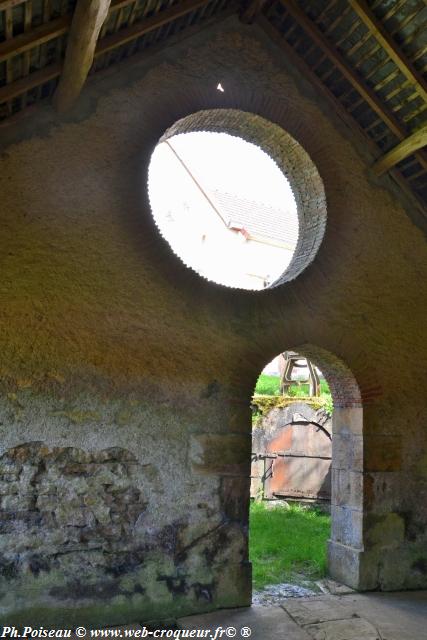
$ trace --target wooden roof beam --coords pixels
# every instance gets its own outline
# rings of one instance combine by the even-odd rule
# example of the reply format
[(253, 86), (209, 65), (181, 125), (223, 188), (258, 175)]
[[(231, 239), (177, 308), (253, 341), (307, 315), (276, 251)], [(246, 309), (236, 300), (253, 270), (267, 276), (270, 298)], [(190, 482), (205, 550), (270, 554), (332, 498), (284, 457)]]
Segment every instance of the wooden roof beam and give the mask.
[(387, 113), (386, 109), (376, 94), (366, 85), (361, 77), (353, 71), (351, 67), (325, 37), (317, 27), (297, 5), (293, 0), (280, 0), (282, 4), (312, 39), (324, 52), (340, 71), (344, 77), (348, 80), (371, 107), (383, 120), (394, 134), (401, 140), (406, 137), (406, 132), (403, 126), (396, 120), (392, 114)]
[(111, 10), (116, 10), (129, 4), (129, 0), (95, 0), (78, 0), (69, 35), (63, 71), (54, 99), (54, 103), (58, 111), (63, 112), (70, 108), (81, 92), (94, 59), (110, 50), (193, 11), (207, 4), (207, 0), (186, 0), (146, 19), (141, 22), (100, 40), (97, 47), (98, 38), (103, 23)]
[[(378, 148), (371, 138), (367, 135), (358, 122), (351, 116), (340, 102), (312, 71), (309, 65), (296, 53), (292, 47), (280, 33), (264, 16), (259, 16), (257, 22), (270, 37), (286, 54), (295, 64), (304, 77), (308, 77), (311, 81), (325, 96), (333, 106), (337, 114), (343, 121), (359, 138), (368, 147), (372, 154), (378, 153)], [(427, 218), (427, 212), (424, 201), (423, 203), (411, 189), (402, 175), (398, 170), (393, 167), (390, 170), (390, 176), (395, 180), (411, 202), (415, 205), (422, 215), (425, 221)]]
[(185, 0), (178, 5), (174, 5), (128, 27), (124, 28), (117, 32), (102, 38), (99, 42), (95, 52), (95, 58), (100, 56), (115, 48), (123, 45), (144, 35), (197, 9), (207, 4), (208, 0)]
[(22, 4), (28, 0), (0, 0), (0, 12), (6, 10), (7, 8), (11, 8), (20, 4)]
[(427, 124), (404, 140), (378, 160), (373, 166), (373, 171), (377, 176), (381, 175), (412, 154), (419, 149), (427, 145)]
[(10, 83), (0, 87), (0, 104), (6, 102), (27, 92), (36, 87), (39, 87), (60, 75), (62, 67), (61, 63), (55, 63), (50, 65)]
[[(65, 34), (70, 30), (70, 26), (72, 22), (72, 16), (67, 14), (53, 20), (49, 20), (30, 30), (0, 43), (0, 62), (4, 61), (30, 50)], [(110, 5), (109, 16), (114, 12), (130, 4), (135, 0), (112, 0)], [(192, 9), (186, 9), (187, 4), (192, 8), (206, 4), (207, 0), (188, 2), (188, 0), (183, 2), (183, 7), (182, 11), (187, 12)], [(170, 19), (170, 10), (165, 10), (151, 17), (161, 21), (160, 26), (165, 23), (165, 18)], [(172, 9), (178, 9), (178, 7), (172, 7)]]
[(415, 87), (422, 98), (427, 102), (427, 85), (420, 73), (415, 68), (409, 60), (407, 60), (391, 36), (368, 6), (365, 0), (349, 0), (352, 7), (359, 17), (365, 24), (368, 29), (381, 45), (400, 70)]
[[(401, 141), (407, 137), (406, 127), (390, 112), (377, 95), (364, 81), (362, 77), (356, 72), (352, 68), (342, 56), (296, 3), (295, 0), (280, 0), (281, 3), (311, 38), (324, 52), (340, 71), (343, 76), (348, 80), (369, 105), (380, 117), (394, 135)], [(427, 169), (427, 160), (421, 152), (416, 156), (422, 166)]]
[(29, 31), (4, 41), (0, 43), (0, 62), (7, 60), (44, 43), (61, 36), (68, 32), (71, 21), (71, 17), (67, 15), (40, 25)]
[(96, 45), (101, 27), (107, 17), (111, 0), (78, 0), (73, 17), (68, 40), (63, 70), (54, 98), (54, 105), (59, 112), (65, 111), (71, 107), (80, 94), (92, 65)]
[[(207, 0), (185, 0), (179, 5), (173, 6), (139, 22), (123, 29), (98, 41), (94, 54), (95, 59), (101, 56), (107, 52), (125, 44), (182, 16), (206, 4)], [(62, 67), (62, 63), (56, 63), (32, 73), (28, 76), (15, 81), (0, 88), (0, 104), (15, 97), (60, 75)], [(51, 30), (49, 39), (58, 35), (59, 26), (66, 31), (68, 22), (64, 22), (64, 18), (60, 18), (60, 25), (55, 23), (55, 27)], [(110, 9), (110, 14), (122, 4), (129, 0), (113, 0)], [(40, 40), (39, 30), (32, 30), (33, 37), (30, 47), (31, 48)], [(7, 43), (0, 43), (0, 63), (2, 59), (2, 45)], [(41, 25), (45, 27), (50, 25)]]

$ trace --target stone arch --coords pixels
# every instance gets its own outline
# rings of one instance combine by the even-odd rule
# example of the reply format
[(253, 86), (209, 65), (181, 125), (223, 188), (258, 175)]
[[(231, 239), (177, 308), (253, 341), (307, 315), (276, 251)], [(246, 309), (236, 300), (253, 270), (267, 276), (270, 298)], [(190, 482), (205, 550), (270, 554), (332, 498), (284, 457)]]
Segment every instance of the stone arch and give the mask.
[(310, 157), (300, 144), (280, 126), (258, 115), (239, 109), (225, 108), (223, 109), (207, 109), (193, 113), (175, 122), (160, 138), (159, 143), (166, 141), (176, 135), (193, 132), (221, 132), (238, 137), (261, 148), (273, 159), (289, 181), (296, 201), (299, 224), (299, 234), (296, 248), (291, 261), (284, 273), (272, 284), (270, 288), (295, 279), (313, 260), (320, 246), (325, 232), (327, 217), (325, 192), (322, 180), (316, 167)]
[(334, 405), (332, 425), (331, 508), (331, 535), (328, 545), (328, 562), (330, 575), (335, 579), (355, 588), (362, 588), (360, 574), (360, 560), (363, 549), (363, 415), (362, 396), (356, 378), (344, 361), (329, 351), (311, 344), (302, 344), (286, 348), (308, 358), (321, 369), (330, 387)]

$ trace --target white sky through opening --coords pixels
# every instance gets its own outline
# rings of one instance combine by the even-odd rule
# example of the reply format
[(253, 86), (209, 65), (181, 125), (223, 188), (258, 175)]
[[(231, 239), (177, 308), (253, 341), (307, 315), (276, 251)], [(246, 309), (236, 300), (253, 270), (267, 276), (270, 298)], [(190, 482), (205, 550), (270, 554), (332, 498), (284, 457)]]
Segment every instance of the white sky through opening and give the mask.
[(261, 289), (275, 281), (285, 270), (293, 255), (298, 237), (298, 220), (295, 200), (289, 183), (274, 161), (258, 147), (239, 138), (225, 133), (194, 132), (174, 136), (156, 147), (153, 153), (149, 170), (149, 197), (154, 219), (162, 234), (180, 258), (201, 275), (220, 284), (247, 289)]

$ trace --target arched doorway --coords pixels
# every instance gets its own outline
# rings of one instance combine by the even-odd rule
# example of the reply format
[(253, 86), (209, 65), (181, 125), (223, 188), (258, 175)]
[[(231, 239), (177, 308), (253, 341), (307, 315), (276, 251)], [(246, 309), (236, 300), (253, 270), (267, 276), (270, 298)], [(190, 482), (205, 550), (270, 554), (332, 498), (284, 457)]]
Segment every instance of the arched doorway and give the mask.
[[(311, 345), (305, 344), (292, 349), (293, 353), (306, 359), (322, 372), (329, 385), (333, 401), (333, 410), (329, 424), (321, 421), (322, 409), (328, 402), (326, 398), (316, 398), (301, 394), (297, 396), (254, 396), (251, 403), (258, 409), (266, 402), (268, 419), (263, 419), (265, 429), (256, 433), (252, 440), (252, 447), (260, 454), (256, 462), (252, 464), (252, 499), (256, 498), (254, 486), (270, 506), (279, 498), (287, 498), (286, 509), (301, 494), (301, 498), (330, 499), (331, 528), (327, 548), (327, 572), (333, 578), (350, 586), (359, 587), (359, 555), (363, 548), (363, 421), (362, 403), (359, 387), (349, 368), (337, 357), (328, 351)], [(278, 566), (289, 567), (291, 562), (304, 564), (304, 552), (309, 565), (315, 567), (318, 557), (310, 559), (311, 549), (308, 543), (301, 558), (293, 547), (292, 536), (298, 536), (298, 531), (288, 531), (289, 539), (277, 528), (277, 534), (293, 551), (285, 563), (285, 552)], [(254, 537), (259, 535), (259, 507), (254, 507)], [(325, 528), (313, 528), (314, 535), (325, 535), (322, 544), (326, 544)], [(255, 564), (256, 577), (264, 575), (261, 564)], [(292, 520), (293, 514), (289, 512), (283, 516), (282, 523)], [(268, 563), (269, 553), (267, 549), (261, 562)], [(278, 581), (278, 568), (269, 572)], [(328, 449), (326, 445), (330, 431), (333, 435)], [(258, 553), (255, 541), (251, 541), (254, 554)], [(265, 523), (274, 519), (270, 516), (265, 516)], [(293, 526), (298, 526), (298, 520), (294, 517)], [(274, 513), (277, 520), (280, 514)], [(289, 571), (284, 573), (289, 578)]]

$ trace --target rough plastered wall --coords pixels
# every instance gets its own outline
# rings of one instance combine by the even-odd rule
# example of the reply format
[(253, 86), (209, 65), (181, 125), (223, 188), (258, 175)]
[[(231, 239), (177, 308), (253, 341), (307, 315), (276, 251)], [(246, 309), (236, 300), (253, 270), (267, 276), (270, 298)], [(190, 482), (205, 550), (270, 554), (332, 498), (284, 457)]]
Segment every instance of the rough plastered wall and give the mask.
[[(0, 161), (1, 227), (0, 331), (1, 433), (0, 621), (9, 624), (104, 624), (172, 618), (178, 614), (250, 603), (250, 567), (247, 556), (247, 519), (251, 437), (250, 396), (260, 369), (279, 351), (292, 348), (309, 354), (331, 379), (338, 407), (339, 449), (335, 454), (331, 571), (358, 588), (385, 589), (427, 587), (427, 454), (424, 397), (418, 383), (427, 352), (422, 337), (426, 255), (424, 240), (387, 178), (373, 182), (364, 151), (353, 144), (351, 135), (261, 32), (231, 19), (161, 53), (134, 60), (90, 82), (74, 112), (61, 119), (47, 105), (15, 127), (1, 130), (3, 147)], [(230, 107), (256, 113), (284, 127), (309, 153), (323, 180), (328, 202), (328, 220), (324, 240), (313, 263), (294, 281), (263, 292), (239, 292), (208, 283), (183, 266), (158, 235), (151, 218), (145, 188), (149, 155), (160, 136), (180, 117), (208, 107)], [(352, 389), (360, 389), (363, 407), (354, 419)], [(401, 357), (413, 358), (413, 366), (401, 367)], [(226, 92), (215, 91), (220, 80)], [(348, 384), (348, 369), (356, 382)]]

